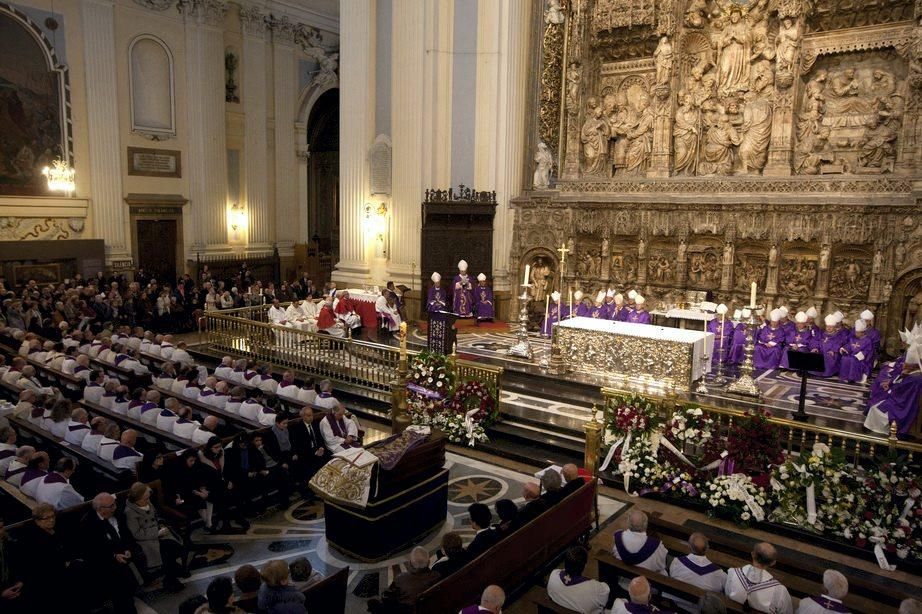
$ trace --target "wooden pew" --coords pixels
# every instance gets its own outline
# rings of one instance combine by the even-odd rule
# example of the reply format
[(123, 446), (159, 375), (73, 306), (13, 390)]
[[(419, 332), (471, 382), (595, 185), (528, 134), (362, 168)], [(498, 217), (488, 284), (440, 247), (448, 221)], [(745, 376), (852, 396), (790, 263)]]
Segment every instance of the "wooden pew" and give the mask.
[(84, 400), (80, 400), (79, 404), (84, 407), (87, 411), (93, 415), (99, 415), (125, 427), (130, 428), (146, 435), (148, 435), (159, 441), (168, 443), (181, 450), (187, 448), (196, 446), (195, 442), (179, 437), (172, 432), (159, 429), (154, 425), (150, 425), (125, 415), (114, 412), (98, 404)]
[[(324, 578), (302, 591), (305, 597), (305, 607), (308, 612), (316, 612), (326, 614), (345, 614), (348, 578), (350, 568), (347, 566)], [(233, 604), (243, 610), (249, 612), (257, 610), (257, 597), (237, 600)]]
[(545, 588), (539, 587), (534, 587), (524, 598), (535, 607), (537, 614), (579, 614), (577, 611), (566, 608), (555, 603), (549, 596)]
[[(820, 564), (802, 558), (788, 559), (781, 552), (775, 565), (770, 573), (796, 597), (813, 597), (823, 593), (822, 574), (828, 568), (838, 568), (849, 580), (849, 593), (844, 601), (845, 605), (854, 611), (872, 611), (883, 603), (897, 608), (900, 600), (915, 596), (890, 584), (886, 592), (882, 592), (880, 586), (869, 581), (864, 576), (833, 561)], [(758, 541), (741, 535), (739, 541), (728, 540), (718, 535), (707, 535), (711, 546), (707, 556), (715, 563), (725, 568), (742, 566), (751, 562), (751, 547)], [(661, 539), (669, 551), (685, 554), (690, 552), (686, 542), (692, 530), (654, 516), (650, 520), (650, 529)]]
[[(650, 584), (661, 591), (693, 603), (697, 602), (706, 591), (698, 587), (643, 568), (627, 564), (604, 550), (598, 550), (594, 553), (597, 562), (599, 579), (614, 588), (618, 586), (619, 579), (632, 579), (638, 576), (645, 576)], [(745, 611), (742, 605), (722, 595), (723, 600), (728, 612), (741, 612)]]
[(24, 494), (15, 486), (4, 480), (0, 479), (0, 507), (3, 511), (3, 515), (0, 518), (8, 525), (30, 518), (31, 512), (38, 503), (33, 499)]
[(226, 424), (235, 426), (244, 430), (250, 430), (264, 428), (258, 421), (245, 419), (239, 415), (202, 402), (197, 399), (192, 399), (167, 389), (152, 384), (148, 389), (157, 391), (163, 396), (172, 397), (181, 401), (182, 403), (202, 412), (221, 418)]
[(478, 603), (483, 589), (490, 584), (502, 585), (507, 592), (528, 582), (535, 573), (592, 528), (597, 482), (593, 480), (496, 544), (453, 574), (440, 581), (419, 595), (412, 611), (417, 614), (436, 612), (456, 612), (470, 604)]

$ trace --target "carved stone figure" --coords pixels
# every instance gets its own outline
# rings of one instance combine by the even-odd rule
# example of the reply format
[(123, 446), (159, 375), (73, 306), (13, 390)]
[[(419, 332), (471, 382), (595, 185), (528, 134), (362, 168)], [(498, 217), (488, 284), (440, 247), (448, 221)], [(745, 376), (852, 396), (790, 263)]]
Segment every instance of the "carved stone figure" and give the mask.
[(610, 253), (609, 248), (609, 242), (608, 238), (603, 238), (602, 242), (602, 246), (601, 253), (602, 258), (608, 258)]
[(728, 266), (732, 265), (733, 259), (733, 244), (730, 242), (726, 242), (723, 251), (723, 258), (722, 262), (724, 266)]
[(904, 242), (898, 242), (895, 248), (894, 255), (894, 263), (897, 269), (900, 269), (903, 265), (905, 260), (906, 250)]
[(730, 12), (729, 21), (725, 29), (717, 35), (717, 42), (718, 90), (723, 96), (749, 90), (750, 65), (752, 54), (752, 36), (749, 24), (743, 19), (742, 10), (738, 7), (733, 7)]
[(873, 259), (872, 266), (872, 274), (879, 275), (881, 271), (883, 258), (882, 250), (878, 249), (875, 254)]
[(644, 92), (640, 92), (637, 99), (637, 108), (639, 115), (637, 123), (627, 132), (626, 137), (628, 143), (626, 153), (626, 173), (632, 175), (643, 175), (649, 165), (650, 154), (652, 150), (653, 128), (655, 118), (650, 105), (650, 97)]
[(776, 47), (776, 66), (779, 73), (785, 72), (790, 73), (793, 69), (793, 65), (800, 42), (799, 23), (791, 17), (787, 16), (782, 19), (776, 39), (775, 43)]
[(689, 4), (684, 15), (684, 22), (687, 27), (691, 28), (700, 29), (706, 24), (705, 17), (707, 10), (707, 4), (706, 0), (690, 0)]
[(314, 77), (314, 82), (319, 88), (332, 87), (338, 82), (337, 69), (338, 71), (338, 53), (326, 54), (318, 60), (319, 64), (319, 71)]
[(822, 127), (817, 131), (807, 130), (800, 139), (795, 150), (794, 163), (794, 169), (798, 174), (811, 175), (819, 174), (821, 163), (826, 162), (833, 162), (835, 157), (829, 146), (828, 142), (830, 131), (828, 127)]
[(837, 258), (837, 264), (832, 271), (830, 288), (834, 288), (835, 295), (849, 299), (866, 297), (868, 290), (870, 278), (870, 272), (867, 267), (866, 260), (860, 262), (853, 258), (843, 262)]
[(641, 236), (638, 243), (638, 256), (641, 260), (646, 257), (646, 244), (645, 240)]
[(781, 290), (789, 296), (799, 298), (809, 296), (812, 292), (815, 284), (816, 276), (816, 263), (803, 258), (785, 258), (782, 272), (783, 280), (781, 284)]
[(548, 285), (551, 274), (551, 268), (543, 258), (539, 257), (533, 261), (531, 268), (531, 278), (533, 299), (537, 302), (543, 301), (548, 290)]
[(546, 144), (543, 141), (538, 143), (537, 150), (534, 159), (537, 165), (533, 178), (533, 187), (536, 189), (548, 189), (550, 186), (550, 178), (552, 169), (554, 164), (552, 155)]
[(769, 253), (768, 262), (769, 266), (772, 267), (777, 266), (778, 255), (778, 251), (777, 247), (774, 243), (770, 249)]
[(819, 260), (819, 267), (821, 270), (825, 270), (829, 268), (830, 248), (829, 244), (824, 244), (821, 248)]
[(739, 158), (742, 164), (743, 171), (749, 173), (762, 171), (767, 161), (767, 152), (771, 136), (772, 124), (772, 103), (768, 98), (754, 92), (749, 92), (746, 97), (747, 101), (744, 108), (742, 124), (739, 129), (742, 134), (739, 147)]
[(582, 126), (581, 135), (581, 141), (583, 145), (584, 164), (583, 169), (584, 173), (590, 175), (597, 175), (605, 173), (608, 150), (608, 143), (610, 136), (610, 129), (607, 122), (603, 117), (603, 110), (596, 98), (592, 97), (588, 102), (590, 113)]
[(686, 256), (687, 246), (685, 239), (681, 239), (678, 246), (677, 251), (677, 260), (680, 262), (684, 261)]
[(545, 13), (545, 23), (551, 25), (557, 25), (562, 24), (565, 20), (565, 15), (559, 0), (548, 0), (548, 7)]
[(655, 77), (655, 81), (656, 85), (663, 86), (668, 85), (671, 76), (673, 63), (673, 48), (667, 36), (662, 36), (654, 53)]
[(578, 62), (571, 62), (567, 71), (566, 79), (567, 85), (566, 105), (571, 114), (576, 114), (578, 110), (579, 89), (581, 80), (581, 72)]
[(699, 164), (699, 174), (708, 175), (730, 175), (733, 167), (733, 148), (740, 144), (741, 138), (735, 127), (731, 123), (726, 113), (721, 108), (707, 113), (707, 129), (703, 151), (703, 158)]
[(814, 78), (809, 81), (805, 89), (804, 102), (800, 115), (798, 127), (798, 139), (804, 139), (809, 132), (815, 134), (821, 129), (821, 121), (825, 111), (825, 96), (824, 91), (826, 87), (827, 74), (825, 70), (819, 70)]
[(860, 149), (857, 160), (860, 166), (865, 167), (881, 168), (882, 170), (892, 172), (895, 159), (897, 134), (879, 115), (870, 120), (864, 132), (857, 145)]
[(694, 103), (693, 95), (686, 93), (682, 95), (682, 103), (676, 112), (673, 129), (674, 149), (674, 171), (676, 175), (694, 175), (696, 171), (699, 146), (699, 136), (700, 114)]

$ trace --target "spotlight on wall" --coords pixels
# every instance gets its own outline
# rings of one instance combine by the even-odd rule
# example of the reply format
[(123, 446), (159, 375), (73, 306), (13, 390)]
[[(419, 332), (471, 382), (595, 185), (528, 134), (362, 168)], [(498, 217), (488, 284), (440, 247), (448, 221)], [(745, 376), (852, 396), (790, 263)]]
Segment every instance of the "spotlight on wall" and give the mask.
[(45, 176), (47, 183), (48, 190), (72, 194), (75, 190), (75, 171), (64, 159), (55, 159), (50, 167), (44, 167), (41, 172)]
[(366, 236), (383, 242), (385, 239), (385, 235), (387, 228), (387, 217), (388, 209), (386, 203), (366, 203), (364, 211), (364, 228)]
[(229, 222), (231, 227), (235, 232), (246, 225), (246, 207), (235, 202), (231, 207), (229, 214)]

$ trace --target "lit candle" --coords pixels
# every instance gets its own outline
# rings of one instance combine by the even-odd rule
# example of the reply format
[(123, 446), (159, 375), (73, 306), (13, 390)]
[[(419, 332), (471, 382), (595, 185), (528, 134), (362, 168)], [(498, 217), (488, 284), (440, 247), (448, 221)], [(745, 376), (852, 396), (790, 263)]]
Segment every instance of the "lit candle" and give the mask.
[(751, 282), (750, 304), (750, 308), (754, 309), (756, 306), (756, 295), (757, 287), (756, 282)]
[(549, 300), (550, 296), (546, 294), (546, 305), (544, 322), (548, 329), (548, 334), (550, 333), (549, 310)]
[(725, 314), (721, 314), (721, 330), (719, 352), (718, 357), (718, 361), (722, 362), (723, 358), (724, 346), (724, 338), (725, 318)]
[(573, 295), (572, 288), (569, 288), (568, 291), (569, 314), (569, 317), (572, 318), (574, 314), (573, 313), (573, 305), (572, 301), (573, 299)]
[(522, 286), (523, 285), (527, 285), (529, 280), (530, 270), (530, 264), (526, 264), (523, 282)]

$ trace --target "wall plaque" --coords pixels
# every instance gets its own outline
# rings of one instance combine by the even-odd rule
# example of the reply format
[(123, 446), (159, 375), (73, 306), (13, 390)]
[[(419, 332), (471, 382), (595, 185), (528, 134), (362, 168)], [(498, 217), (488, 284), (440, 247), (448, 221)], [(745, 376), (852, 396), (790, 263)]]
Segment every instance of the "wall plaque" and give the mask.
[(181, 152), (177, 150), (166, 150), (146, 148), (128, 147), (128, 175), (174, 178), (181, 178)]

